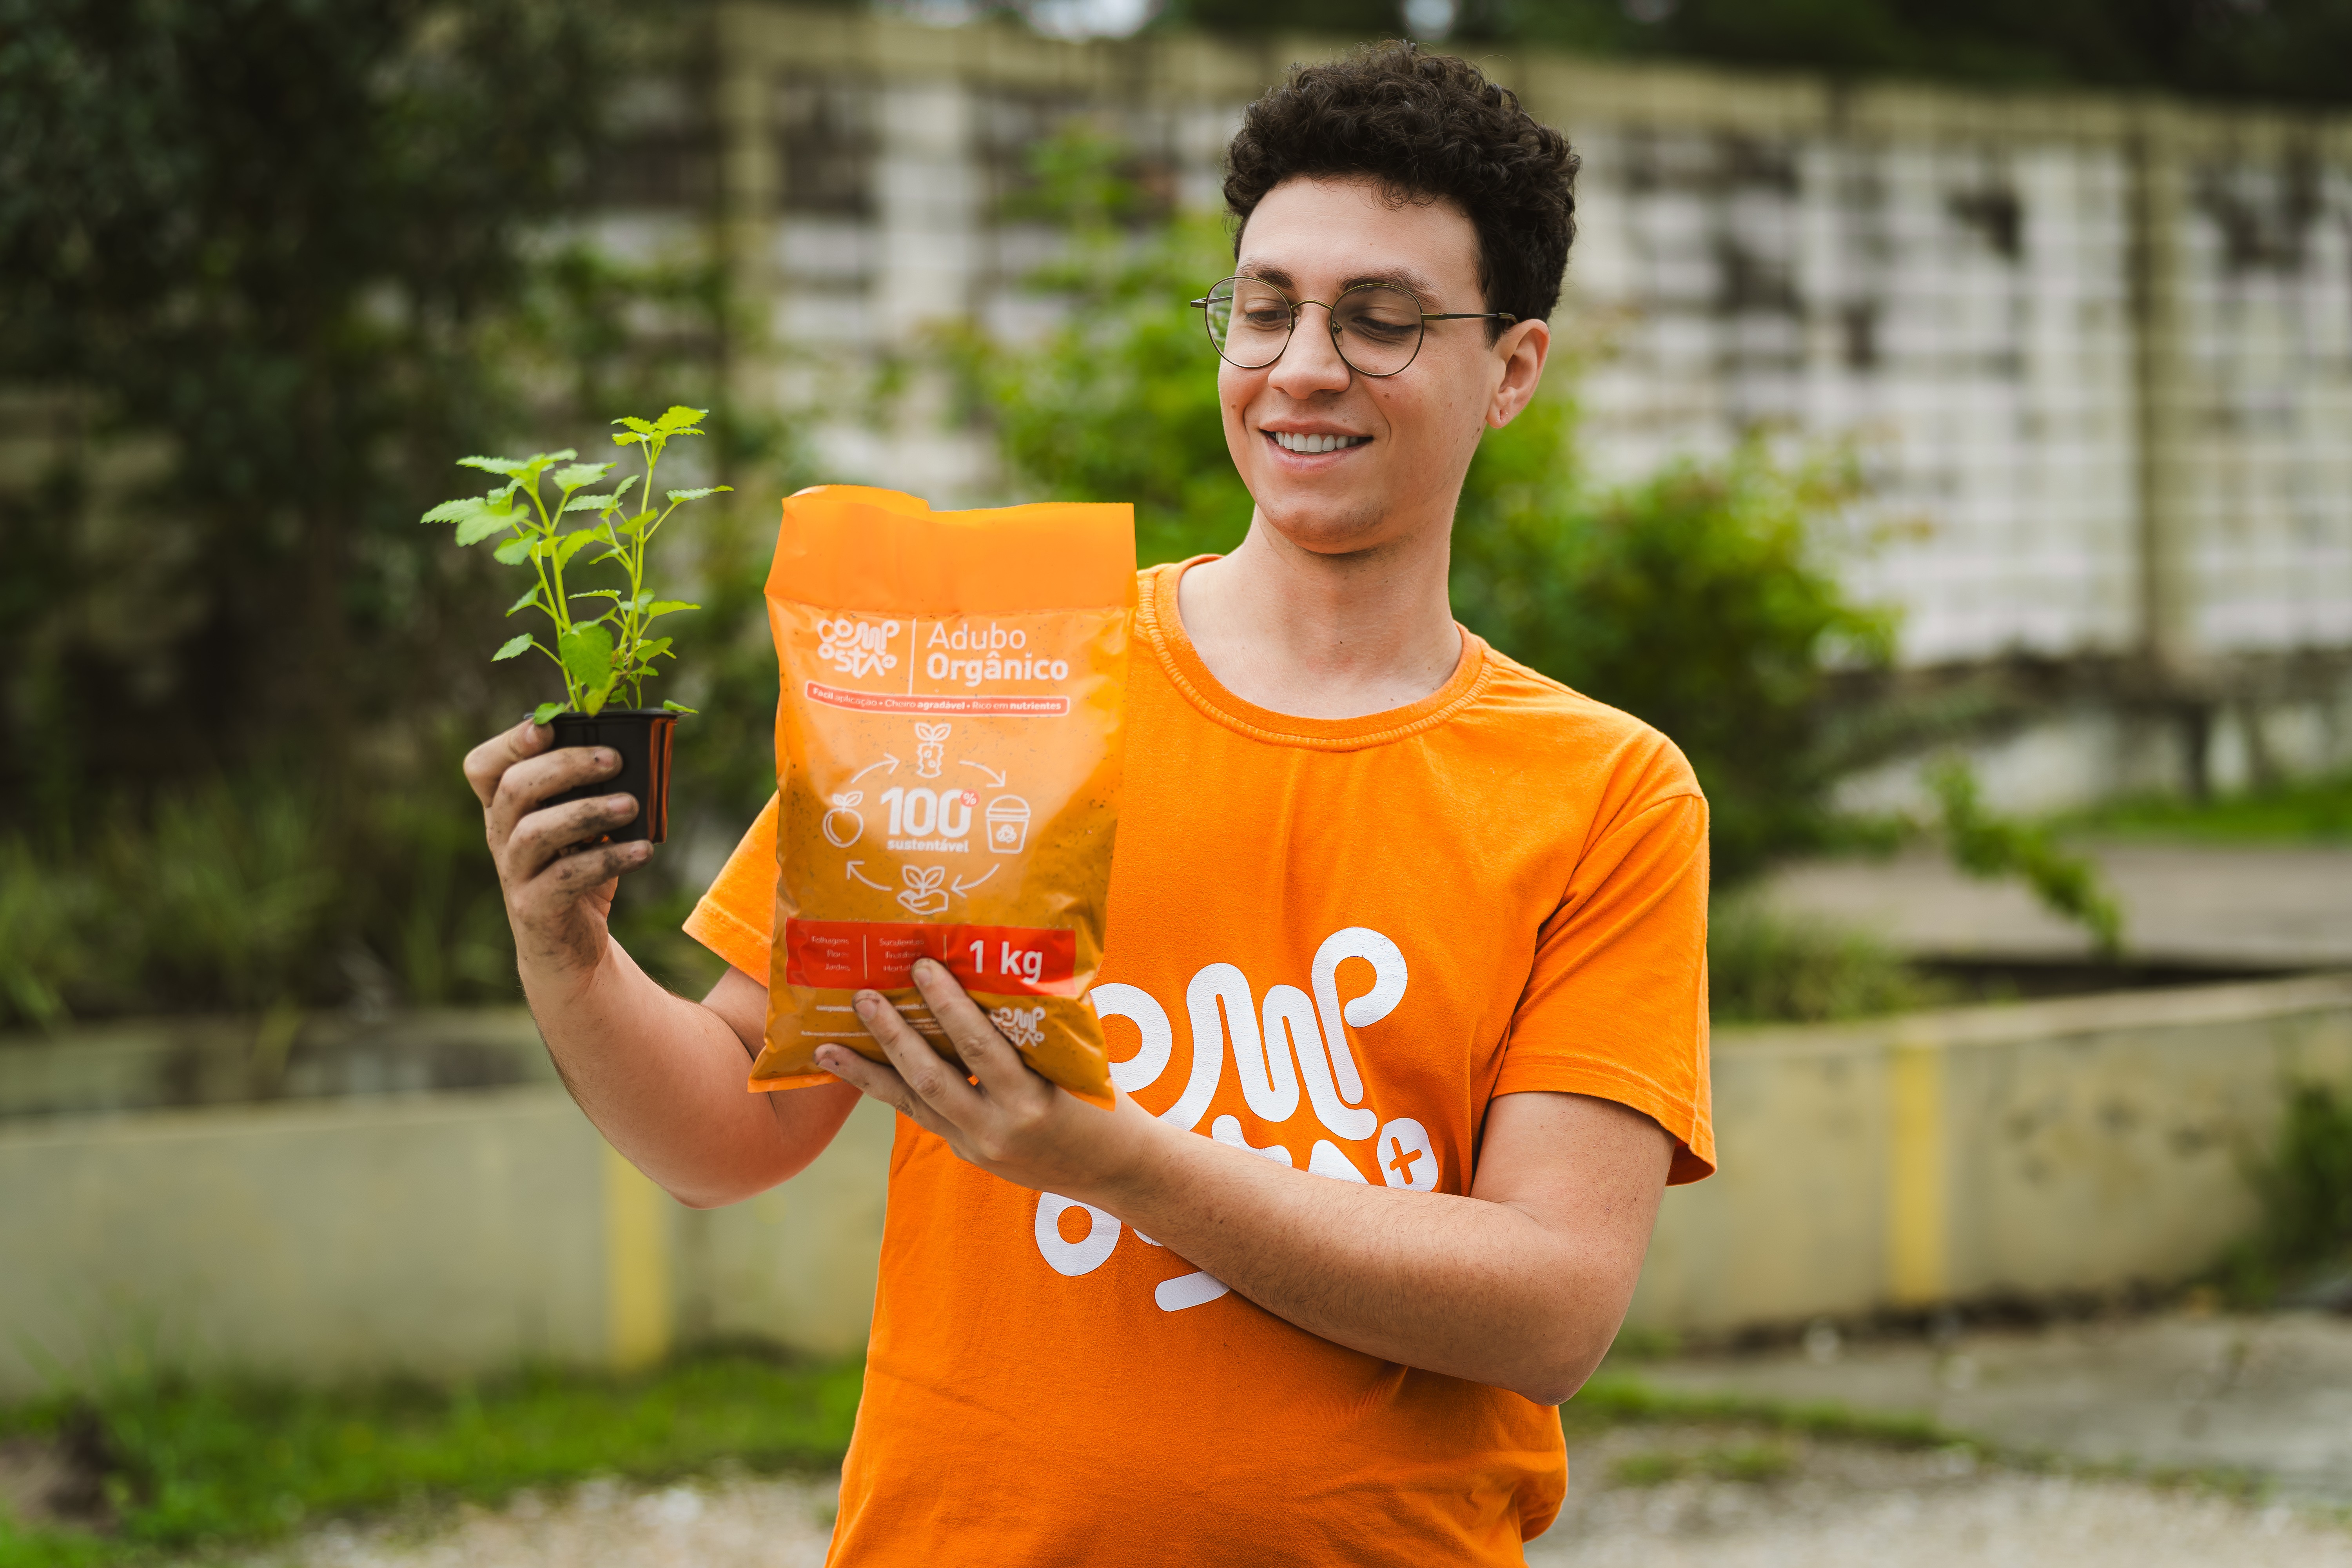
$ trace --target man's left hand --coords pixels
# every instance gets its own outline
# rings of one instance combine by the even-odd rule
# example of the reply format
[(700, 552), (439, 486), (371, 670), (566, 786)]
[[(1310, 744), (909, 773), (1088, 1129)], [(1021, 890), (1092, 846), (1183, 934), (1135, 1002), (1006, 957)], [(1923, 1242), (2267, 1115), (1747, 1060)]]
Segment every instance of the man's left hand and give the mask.
[(857, 1016), (888, 1058), (888, 1065), (876, 1063), (844, 1046), (825, 1045), (816, 1051), (817, 1065), (944, 1139), (961, 1159), (1016, 1184), (1084, 1201), (1105, 1194), (1139, 1163), (1160, 1124), (1122, 1093), (1108, 1113), (1064, 1091), (1028, 1067), (944, 965), (925, 958), (913, 966), (914, 984), (962, 1059), (965, 1071), (938, 1053), (880, 993), (861, 990), (854, 998)]

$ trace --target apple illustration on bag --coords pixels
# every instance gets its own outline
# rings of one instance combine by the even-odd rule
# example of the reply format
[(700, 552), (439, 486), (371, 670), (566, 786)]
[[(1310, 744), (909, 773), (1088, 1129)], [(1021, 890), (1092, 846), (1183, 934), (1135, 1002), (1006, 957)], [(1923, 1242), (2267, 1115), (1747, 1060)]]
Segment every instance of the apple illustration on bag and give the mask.
[(862, 790), (832, 795), (830, 798), (831, 808), (822, 819), (822, 829), (828, 841), (836, 847), (845, 848), (854, 845), (862, 835), (863, 820), (855, 809), (862, 800)]

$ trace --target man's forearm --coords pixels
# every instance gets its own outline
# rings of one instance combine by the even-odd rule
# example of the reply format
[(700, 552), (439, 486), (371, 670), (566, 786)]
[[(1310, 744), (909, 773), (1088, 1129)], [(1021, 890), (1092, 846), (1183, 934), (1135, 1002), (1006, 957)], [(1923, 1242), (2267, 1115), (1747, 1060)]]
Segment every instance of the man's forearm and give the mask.
[[(1088, 1198), (1271, 1312), (1311, 1332), (1376, 1356), (1511, 1389), (1545, 1404), (1570, 1397), (1606, 1351), (1622, 1321), (1655, 1209), (1636, 1185), (1621, 1194), (1589, 1192), (1575, 1224), (1544, 1223), (1507, 1200), (1375, 1187), (1316, 1177), (1154, 1122), (1139, 1158), (1117, 1184)], [(1653, 1153), (1661, 1183), (1670, 1150), (1654, 1122), (1589, 1100), (1572, 1108), (1580, 1137), (1623, 1142), (1636, 1165)], [(1506, 1097), (1571, 1101), (1579, 1096)]]
[(856, 1102), (854, 1090), (822, 1089), (755, 1096), (744, 1089), (750, 1060), (740, 1028), (764, 1013), (764, 990), (732, 970), (704, 1005), (677, 996), (646, 975), (617, 942), (607, 942), (604, 960), (583, 976), (523, 967), (526, 995), (561, 1074), (577, 1103), (618, 1151), (680, 1201), (702, 1208), (737, 1201), (789, 1178), (823, 1150)]
[(887, 1058), (878, 1064), (838, 1044), (819, 1047), (819, 1065), (946, 1141), (961, 1158), (1018, 1184), (1101, 1207), (1297, 1327), (1369, 1353), (1556, 1402), (1571, 1395), (1606, 1349), (1631, 1300), (1675, 1145), (1657, 1121), (1619, 1103), (1568, 1091), (1511, 1092), (1487, 1104), (1469, 1196), (1404, 1191), (1317, 1177), (1168, 1126), (1123, 1095), (1108, 1114), (1056, 1089), (1030, 1069), (941, 964), (926, 958), (913, 965), (913, 981), (955, 1045), (961, 1067), (948, 1066), (877, 992), (860, 991), (854, 1005)]

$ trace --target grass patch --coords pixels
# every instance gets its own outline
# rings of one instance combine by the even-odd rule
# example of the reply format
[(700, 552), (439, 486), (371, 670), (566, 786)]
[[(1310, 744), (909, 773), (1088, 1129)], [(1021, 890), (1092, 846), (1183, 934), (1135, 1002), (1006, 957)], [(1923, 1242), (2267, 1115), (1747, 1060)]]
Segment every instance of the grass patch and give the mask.
[[(1593, 1377), (1560, 1412), (1565, 1434), (1570, 1442), (1632, 1423), (1722, 1426), (1816, 1439), (1959, 1455), (2014, 1469), (2095, 1479), (2128, 1480), (2157, 1488), (2191, 1490), (2251, 1502), (2266, 1495), (2270, 1483), (2257, 1473), (2224, 1467), (2160, 1467), (2080, 1459), (2045, 1449), (2000, 1444), (1942, 1426), (1926, 1415), (1859, 1410), (1833, 1402), (1796, 1402), (1728, 1393), (1688, 1393), (1658, 1388), (1634, 1376), (1604, 1372)], [(1633, 1470), (1616, 1473), (1621, 1485), (1655, 1485), (1683, 1475), (1701, 1474), (1735, 1480), (1770, 1480), (1794, 1468), (1794, 1457), (1772, 1445), (1745, 1445), (1683, 1456), (1666, 1451), (1632, 1456)], [(1777, 1463), (1765, 1456), (1766, 1448), (1780, 1455)]]
[(2197, 801), (2173, 796), (2139, 796), (2109, 804), (2065, 818), (2062, 826), (2068, 831), (2131, 837), (2165, 838), (2219, 843), (2352, 842), (2352, 770), (2330, 775)]
[(1910, 1448), (1966, 1447), (1977, 1452), (1991, 1452), (1982, 1441), (1944, 1427), (1925, 1415), (1855, 1410), (1834, 1402), (1791, 1402), (1727, 1393), (1693, 1394), (1662, 1389), (1635, 1377), (1605, 1372), (1591, 1378), (1573, 1400), (1561, 1407), (1562, 1425), (1570, 1437), (1592, 1435), (1625, 1424), (1675, 1422), (1749, 1426), (1773, 1432)]
[(85, 1400), (59, 1401), (0, 1415), (0, 1435), (51, 1436), (94, 1413), (106, 1458), (104, 1483), (117, 1523), (111, 1535), (0, 1530), (0, 1568), (61, 1568), (152, 1561), (164, 1552), (262, 1542), (329, 1517), (460, 1500), (496, 1504), (518, 1489), (607, 1474), (648, 1482), (708, 1469), (722, 1462), (771, 1471), (838, 1463), (847, 1445), (863, 1378), (858, 1365), (799, 1366), (746, 1353), (691, 1357), (635, 1379), (541, 1371), (452, 1391), (407, 1383), (322, 1392), (260, 1382), (184, 1380), (121, 1385)]
[(1612, 1477), (1619, 1486), (1653, 1487), (1692, 1476), (1757, 1485), (1783, 1479), (1793, 1468), (1793, 1458), (1784, 1447), (1769, 1443), (1747, 1443), (1729, 1447), (1709, 1448), (1694, 1453), (1662, 1450), (1622, 1456), (1612, 1466)]
[(1809, 917), (1787, 915), (1749, 898), (1725, 900), (1711, 916), (1707, 947), (1710, 1016), (1726, 1023), (1831, 1022), (1948, 1005), (1957, 997), (1951, 987), (1920, 973), (1871, 936)]

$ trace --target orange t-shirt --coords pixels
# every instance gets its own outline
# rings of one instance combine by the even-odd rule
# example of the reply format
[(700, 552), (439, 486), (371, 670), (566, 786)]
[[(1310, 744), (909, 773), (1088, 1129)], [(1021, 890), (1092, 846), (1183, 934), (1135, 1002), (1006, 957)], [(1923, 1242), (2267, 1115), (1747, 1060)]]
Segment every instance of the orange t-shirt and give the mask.
[[(1442, 689), (1409, 708), (1346, 721), (1290, 718), (1244, 703), (1216, 682), (1183, 633), (1172, 565), (1143, 573), (1128, 712), (1128, 763), (1097, 1009), (1108, 1020), (1118, 1084), (1163, 1120), (1336, 1180), (1466, 1193), (1488, 1103), (1496, 1094), (1549, 1089), (1599, 1096), (1642, 1110), (1677, 1139), (1672, 1180), (1693, 1181), (1712, 1170), (1705, 999), (1706, 806), (1685, 761), (1655, 731), (1499, 656), (1465, 630), (1461, 663)], [(1567, 1478), (1556, 1413), (1515, 1394), (1347, 1350), (1277, 1319), (1106, 1214), (982, 1173), (902, 1117), (893, 1150), (878, 1291), (861, 1407), (845, 1468), (832, 1560), (844, 1565), (1513, 1563), (1558, 1512)], [(748, 835), (686, 928), (736, 967), (765, 976), (775, 874), (772, 806)]]

